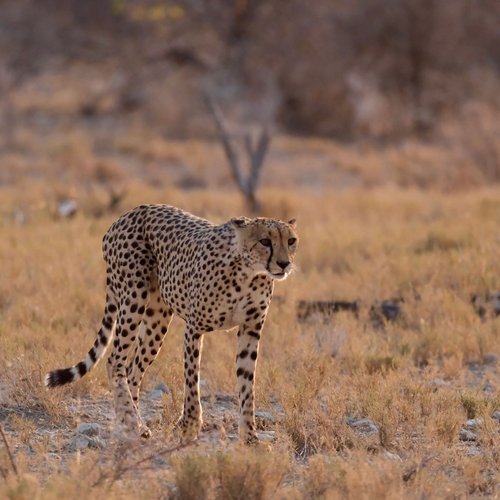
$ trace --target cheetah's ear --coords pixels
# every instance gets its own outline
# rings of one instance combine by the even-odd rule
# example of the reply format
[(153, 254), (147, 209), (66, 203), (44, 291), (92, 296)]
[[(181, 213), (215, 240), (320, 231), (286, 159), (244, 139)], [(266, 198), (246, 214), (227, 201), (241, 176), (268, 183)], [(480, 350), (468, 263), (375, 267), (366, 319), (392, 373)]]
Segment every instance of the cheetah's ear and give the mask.
[(235, 218), (231, 218), (230, 221), (233, 226), (237, 228), (243, 228), (247, 226), (250, 221), (251, 220), (245, 217), (233, 217)]
[(288, 224), (294, 228), (296, 227), (296, 220), (297, 219), (293, 218), (288, 221)]

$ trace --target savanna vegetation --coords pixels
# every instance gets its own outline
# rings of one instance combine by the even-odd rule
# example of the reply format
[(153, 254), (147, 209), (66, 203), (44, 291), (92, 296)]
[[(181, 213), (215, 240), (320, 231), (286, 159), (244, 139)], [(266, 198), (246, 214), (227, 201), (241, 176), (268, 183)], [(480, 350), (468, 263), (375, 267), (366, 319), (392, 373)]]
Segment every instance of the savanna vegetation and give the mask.
[[(87, 1), (20, 0), (0, 2), (0, 474), (0, 499), (143, 498), (495, 498), (500, 492), (500, 264), (500, 190), (498, 2), (426, 0), (172, 2), (139, 0)], [(243, 152), (245, 133), (254, 139), (261, 124), (272, 134), (258, 189), (259, 214), (284, 219), (297, 217), (300, 240), (296, 272), (277, 286), (262, 338), (256, 381), (256, 404), (261, 443), (249, 449), (236, 441), (235, 331), (206, 334), (201, 379), (204, 425), (199, 442), (182, 448), (174, 426), (182, 405), (182, 321), (175, 320), (159, 356), (146, 375), (141, 406), (154, 437), (147, 441), (119, 442), (113, 434), (112, 398), (102, 364), (77, 384), (49, 392), (43, 386), (44, 373), (77, 362), (94, 341), (104, 302), (105, 269), (101, 254), (101, 236), (121, 213), (141, 203), (169, 203), (219, 223), (235, 215), (252, 215), (236, 187), (204, 100), (207, 95), (219, 104)], [(324, 315), (321, 309), (304, 317), (297, 307), (300, 301), (344, 301), (357, 307)], [(387, 299), (396, 313), (380, 314)]]
[[(180, 410), (182, 383), (182, 323), (176, 321), (160, 355), (147, 374), (144, 399), (154, 431), (153, 441), (129, 445), (125, 451), (112, 438), (111, 398), (102, 366), (71, 388), (48, 392), (42, 385), (42, 376), (49, 368), (74, 362), (90, 346), (100, 319), (104, 286), (99, 241), (116, 214), (95, 218), (95, 200), (69, 220), (56, 218), (46, 194), (32, 185), (30, 190), (6, 189), (2, 227), (1, 340), (2, 421), (18, 472), (13, 475), (4, 446), (2, 452), (3, 494), (14, 498), (88, 495), (126, 497), (235, 498), (242, 492), (256, 498), (363, 497), (437, 497), (494, 494), (498, 487), (499, 451), (498, 393), (500, 382), (498, 351), (500, 330), (497, 318), (480, 319), (469, 302), (472, 294), (494, 289), (498, 282), (498, 190), (484, 190), (464, 195), (448, 195), (388, 189), (347, 193), (265, 190), (262, 194), (266, 212), (282, 217), (298, 215), (301, 243), (296, 274), (276, 287), (276, 299), (267, 320), (257, 378), (257, 402), (264, 442), (255, 449), (242, 448), (234, 441), (237, 411), (234, 368), (235, 332), (207, 334), (202, 369), (205, 426), (200, 443), (175, 452), (164, 454), (179, 443), (171, 427)], [(220, 222), (242, 210), (239, 195), (222, 191), (159, 189), (138, 182), (132, 184), (123, 209), (144, 201), (173, 203)], [(327, 299), (359, 300), (359, 318), (345, 311), (327, 320), (315, 316), (299, 324), (294, 306), (299, 299)], [(375, 301), (394, 296), (404, 297), (401, 316), (394, 323), (374, 325), (368, 311)], [(78, 424), (88, 421), (101, 424), (102, 448), (74, 452), (72, 446)], [(161, 382), (170, 389), (158, 401), (149, 399), (148, 392)], [(21, 224), (15, 218), (21, 199), (24, 207), (32, 207)], [(471, 418), (472, 436), (463, 435)], [(350, 424), (368, 418), (359, 428)]]

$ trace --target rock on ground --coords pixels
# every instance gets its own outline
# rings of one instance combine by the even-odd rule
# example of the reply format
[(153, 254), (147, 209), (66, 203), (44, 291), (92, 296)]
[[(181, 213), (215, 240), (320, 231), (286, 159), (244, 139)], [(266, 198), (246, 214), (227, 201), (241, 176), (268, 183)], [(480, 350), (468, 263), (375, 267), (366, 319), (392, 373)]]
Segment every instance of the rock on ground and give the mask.
[(100, 433), (100, 425), (96, 423), (82, 423), (78, 426), (77, 431), (79, 434), (83, 434), (87, 436), (98, 436)]
[(371, 419), (368, 418), (356, 419), (352, 418), (347, 418), (347, 422), (350, 427), (365, 435), (372, 435), (378, 433), (379, 429)]

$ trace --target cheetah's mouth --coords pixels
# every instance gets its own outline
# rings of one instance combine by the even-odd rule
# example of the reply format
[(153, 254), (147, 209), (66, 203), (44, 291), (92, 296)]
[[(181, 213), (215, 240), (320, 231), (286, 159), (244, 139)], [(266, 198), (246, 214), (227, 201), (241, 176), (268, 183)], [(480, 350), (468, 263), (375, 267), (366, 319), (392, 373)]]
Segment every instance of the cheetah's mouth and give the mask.
[(291, 270), (287, 269), (276, 272), (271, 271), (268, 267), (266, 267), (266, 271), (268, 276), (274, 280), (279, 281), (286, 279), (290, 273)]
[(279, 280), (283, 280), (287, 277), (288, 273), (285, 272), (282, 272), (278, 273), (270, 273), (271, 277), (276, 280), (281, 281)]

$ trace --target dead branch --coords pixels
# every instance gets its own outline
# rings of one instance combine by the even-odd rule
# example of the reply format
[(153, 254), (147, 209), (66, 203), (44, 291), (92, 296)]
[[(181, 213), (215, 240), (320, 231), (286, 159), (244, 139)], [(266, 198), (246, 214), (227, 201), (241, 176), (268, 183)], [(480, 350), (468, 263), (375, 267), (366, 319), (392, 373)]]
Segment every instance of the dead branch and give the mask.
[(127, 189), (122, 187), (121, 189), (117, 190), (112, 186), (110, 184), (107, 189), (109, 196), (109, 201), (106, 209), (108, 212), (112, 212), (118, 209), (119, 206), (127, 193)]
[(222, 112), (213, 100), (207, 97), (206, 102), (216, 125), (219, 138), (222, 144), (235, 181), (243, 193), (246, 194), (246, 189), (247, 187), (240, 168), (238, 156), (231, 143), (230, 136), (226, 128)]
[(252, 140), (250, 134), (245, 135), (245, 144), (247, 152), (251, 162), (250, 176), (248, 180), (248, 189), (251, 193), (256, 191), (262, 170), (262, 166), (270, 143), (270, 136), (268, 128), (265, 126), (261, 129), (255, 149), (252, 145)]
[(105, 183), (104, 186), (107, 195), (107, 199), (105, 203), (99, 203), (99, 205), (92, 210), (92, 215), (97, 218), (102, 217), (110, 213), (116, 212), (119, 208), (123, 200), (127, 194), (127, 188), (125, 187), (116, 188), (109, 183)]
[(16, 476), (18, 475), (18, 471), (12, 454), (7, 439), (3, 430), (2, 426), (0, 426), (0, 433), (2, 437), (4, 444), (6, 448), (7, 452), (13, 471)]
[(105, 472), (101, 471), (99, 476), (96, 481), (92, 484), (92, 487), (96, 487), (106, 483), (109, 488), (127, 473), (133, 470), (148, 470), (146, 469), (141, 469), (140, 466), (157, 458), (162, 457), (169, 456), (176, 452), (186, 448), (194, 443), (194, 441), (191, 441), (182, 443), (173, 447), (154, 452), (130, 463), (127, 463), (127, 460), (131, 454), (137, 453), (138, 449), (129, 445), (122, 445), (117, 448), (117, 454), (113, 464), (112, 470)]
[(263, 126), (259, 132), (257, 140), (255, 145), (250, 133), (246, 133), (243, 138), (245, 149), (250, 167), (249, 173), (246, 177), (242, 171), (240, 158), (236, 149), (233, 144), (230, 133), (226, 125), (222, 111), (212, 98), (205, 96), (205, 101), (208, 109), (215, 123), (219, 139), (222, 145), (233, 176), (233, 178), (239, 189), (244, 196), (251, 212), (255, 213), (259, 212), (261, 205), (256, 196), (256, 192), (259, 182), (265, 157), (269, 148), (271, 137), (267, 126)]

